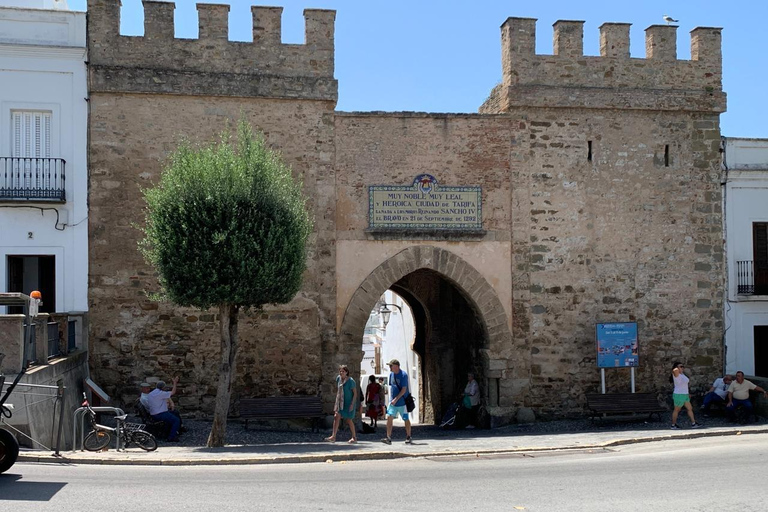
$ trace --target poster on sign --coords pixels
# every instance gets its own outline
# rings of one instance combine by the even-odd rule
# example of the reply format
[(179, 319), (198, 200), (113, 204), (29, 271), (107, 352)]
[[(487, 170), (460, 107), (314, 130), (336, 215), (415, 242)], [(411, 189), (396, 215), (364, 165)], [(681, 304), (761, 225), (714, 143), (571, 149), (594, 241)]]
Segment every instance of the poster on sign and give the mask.
[(637, 328), (637, 323), (615, 323), (597, 324), (596, 328), (597, 350), (597, 367), (602, 368), (633, 367), (639, 367)]

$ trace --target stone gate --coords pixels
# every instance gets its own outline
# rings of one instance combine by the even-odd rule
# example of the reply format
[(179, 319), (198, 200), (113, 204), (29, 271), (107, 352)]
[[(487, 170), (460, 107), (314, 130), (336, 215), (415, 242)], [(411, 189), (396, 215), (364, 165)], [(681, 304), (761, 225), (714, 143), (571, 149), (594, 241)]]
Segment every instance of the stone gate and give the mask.
[[(334, 78), (334, 11), (306, 10), (306, 42), (302, 45), (280, 43), (280, 8), (253, 7), (254, 43), (227, 41), (227, 6), (199, 4), (200, 39), (174, 39), (172, 3), (144, 0), (146, 34), (137, 38), (119, 35), (120, 0), (88, 0), (90, 62), (90, 335), (92, 371), (109, 393), (129, 401), (142, 380), (181, 375), (182, 408), (206, 414), (213, 409), (218, 345), (215, 315), (149, 301), (145, 292), (157, 290), (155, 275), (136, 250), (142, 213), (141, 189), (156, 181), (164, 160), (182, 136), (195, 141), (211, 141), (228, 124), (245, 115), (302, 179), (315, 222), (303, 289), (291, 303), (244, 314), (240, 324), (242, 344), (233, 401), (235, 413), (239, 397), (321, 393), (330, 411), (337, 364), (359, 367), (364, 324), (381, 293), (392, 288), (411, 304), (417, 322), (415, 349), (422, 357), (424, 418), (437, 420), (469, 368), (477, 372), (488, 409), (502, 423), (523, 406), (546, 418), (582, 414), (585, 393), (598, 390), (594, 325), (603, 322), (636, 322), (641, 346), (637, 382), (641, 391), (664, 392), (670, 359), (686, 360), (694, 369), (694, 385), (710, 380), (722, 365), (722, 233), (719, 170), (719, 114), (726, 109), (721, 85), (720, 29), (698, 28), (691, 33), (692, 60), (676, 59), (676, 26), (652, 26), (646, 30), (647, 59), (630, 58), (628, 24), (605, 24), (600, 28), (601, 56), (583, 56), (582, 22), (562, 21), (554, 25), (554, 55), (534, 54), (535, 20), (510, 17), (502, 26), (502, 80), (476, 114), (384, 113), (337, 113), (337, 84)], [(609, 374), (610, 388), (626, 386), (626, 369)]]

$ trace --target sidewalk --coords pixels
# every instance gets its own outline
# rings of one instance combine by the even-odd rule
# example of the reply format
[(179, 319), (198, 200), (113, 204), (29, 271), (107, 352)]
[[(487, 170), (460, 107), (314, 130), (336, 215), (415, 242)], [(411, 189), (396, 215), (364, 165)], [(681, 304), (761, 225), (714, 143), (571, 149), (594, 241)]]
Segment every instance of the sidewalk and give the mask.
[(574, 450), (601, 449), (628, 444), (676, 439), (689, 439), (701, 437), (758, 434), (768, 433), (768, 424), (755, 424), (746, 426), (723, 426), (673, 431), (656, 428), (568, 433), (527, 434), (504, 428), (491, 431), (466, 431), (426, 436), (420, 439), (414, 431), (414, 444), (406, 445), (402, 436), (395, 436), (392, 446), (380, 442), (381, 435), (360, 435), (358, 444), (349, 444), (344, 441), (333, 443), (319, 441), (305, 442), (292, 442), (213, 448), (161, 444), (157, 451), (147, 453), (135, 447), (119, 453), (113, 449), (103, 452), (62, 452), (61, 457), (54, 457), (50, 452), (34, 451), (21, 451), (18, 462), (121, 465), (202, 465), (328, 462), (444, 456), (479, 455), (540, 452), (556, 450)]

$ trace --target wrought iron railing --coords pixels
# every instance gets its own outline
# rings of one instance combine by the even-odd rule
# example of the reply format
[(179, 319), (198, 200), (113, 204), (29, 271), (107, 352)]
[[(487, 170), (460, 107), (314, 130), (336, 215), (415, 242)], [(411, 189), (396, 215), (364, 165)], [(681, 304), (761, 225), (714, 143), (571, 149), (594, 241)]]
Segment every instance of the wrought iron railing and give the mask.
[(12, 157), (0, 157), (0, 200), (24, 200), (65, 201), (65, 160), (60, 158)]
[(762, 265), (756, 266), (753, 261), (746, 260), (744, 261), (737, 261), (737, 294), (742, 295), (768, 295), (768, 267), (764, 269)]

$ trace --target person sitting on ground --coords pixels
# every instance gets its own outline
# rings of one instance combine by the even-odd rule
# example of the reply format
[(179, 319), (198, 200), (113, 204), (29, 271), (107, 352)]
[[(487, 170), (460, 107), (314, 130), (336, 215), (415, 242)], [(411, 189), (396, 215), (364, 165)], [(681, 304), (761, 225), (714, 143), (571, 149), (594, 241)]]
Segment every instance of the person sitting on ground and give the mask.
[(712, 404), (721, 403), (726, 404), (728, 393), (728, 389), (733, 379), (730, 374), (727, 374), (722, 377), (715, 380), (707, 393), (705, 394), (701, 408), (704, 412), (704, 416), (707, 417)]
[(180, 417), (174, 414), (169, 411), (169, 400), (177, 391), (178, 376), (173, 378), (173, 386), (171, 392), (165, 391), (165, 383), (162, 381), (157, 382), (156, 389), (149, 393), (147, 399), (149, 407), (149, 413), (154, 419), (168, 423), (170, 430), (167, 441), (172, 442), (178, 442), (178, 435), (181, 424)]
[(738, 406), (744, 407), (747, 411), (749, 418), (753, 409), (752, 403), (749, 396), (749, 392), (753, 390), (761, 392), (768, 398), (768, 391), (767, 391), (748, 380), (744, 379), (744, 372), (739, 370), (736, 374), (736, 380), (731, 383), (728, 389), (728, 397), (726, 407), (731, 420), (735, 420), (735, 411)]

